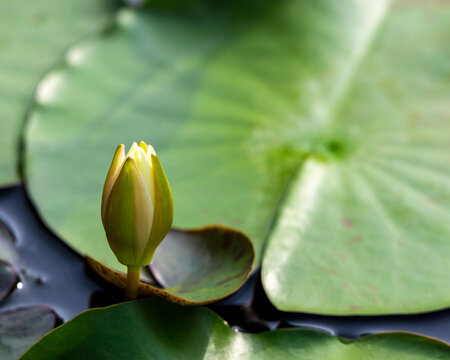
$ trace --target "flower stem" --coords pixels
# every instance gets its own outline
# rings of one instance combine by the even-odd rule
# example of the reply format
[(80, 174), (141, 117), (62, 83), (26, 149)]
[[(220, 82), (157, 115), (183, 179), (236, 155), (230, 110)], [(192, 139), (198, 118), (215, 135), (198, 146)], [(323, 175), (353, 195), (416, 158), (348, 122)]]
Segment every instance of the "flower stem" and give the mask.
[(140, 275), (141, 267), (138, 267), (128, 266), (127, 273), (127, 280), (126, 287), (125, 300), (134, 300), (137, 298), (139, 282), (140, 280)]

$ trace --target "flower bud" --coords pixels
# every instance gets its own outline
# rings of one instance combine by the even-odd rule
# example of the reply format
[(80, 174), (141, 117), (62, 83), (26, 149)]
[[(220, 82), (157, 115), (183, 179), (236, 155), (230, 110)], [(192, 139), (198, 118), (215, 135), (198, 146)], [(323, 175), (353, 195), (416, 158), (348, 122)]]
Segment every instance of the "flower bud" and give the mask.
[(126, 156), (124, 144), (118, 146), (105, 181), (102, 198), (101, 215), (103, 224), (108, 242), (119, 262), (127, 266), (140, 267), (148, 265), (153, 257), (155, 250), (170, 230), (173, 218), (173, 201), (170, 187), (155, 151), (151, 146), (141, 141), (138, 145), (134, 142)]

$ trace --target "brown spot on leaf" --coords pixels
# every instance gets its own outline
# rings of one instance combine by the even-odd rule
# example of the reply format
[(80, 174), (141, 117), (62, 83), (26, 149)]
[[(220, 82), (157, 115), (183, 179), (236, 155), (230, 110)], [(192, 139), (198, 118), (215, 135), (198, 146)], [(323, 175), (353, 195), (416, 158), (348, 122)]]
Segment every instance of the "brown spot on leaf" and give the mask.
[(352, 220), (348, 218), (342, 218), (342, 224), (348, 229), (349, 229), (353, 228), (354, 225)]
[(234, 223), (235, 225), (240, 227), (243, 223), (242, 219), (238, 218), (236, 218), (235, 220), (234, 218)]
[(365, 299), (366, 297), (366, 295), (364, 293), (360, 292), (358, 292), (358, 296)]
[(45, 15), (41, 14), (37, 14), (33, 16), (32, 21), (33, 25), (38, 26), (42, 25), (45, 21), (46, 19)]
[(338, 272), (336, 270), (332, 269), (325, 269), (325, 271), (324, 269), (325, 273), (333, 275), (338, 275)]
[(362, 241), (362, 237), (360, 236), (356, 236), (354, 237), (349, 241), (352, 243), (357, 243)]
[(350, 309), (353, 310), (359, 310), (363, 308), (360, 306), (354, 305), (350, 305)]
[(240, 273), (237, 274), (231, 277), (225, 279), (217, 283), (216, 282), (216, 286), (220, 286), (228, 282), (233, 280), (238, 279), (246, 274), (247, 271), (246, 268), (243, 268)]

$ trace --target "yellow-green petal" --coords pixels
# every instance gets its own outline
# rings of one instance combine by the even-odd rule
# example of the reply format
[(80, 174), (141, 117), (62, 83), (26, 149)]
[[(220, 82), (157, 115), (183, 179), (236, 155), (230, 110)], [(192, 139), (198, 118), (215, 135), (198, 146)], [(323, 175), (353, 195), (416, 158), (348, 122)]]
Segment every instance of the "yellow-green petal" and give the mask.
[(156, 153), (154, 149), (151, 145), (148, 145), (147, 150), (147, 154), (150, 158), (151, 155), (156, 155)]
[(106, 206), (107, 200), (111, 191), (113, 185), (118, 175), (124, 161), (125, 157), (125, 146), (121, 143), (117, 148), (115, 153), (109, 170), (104, 184), (102, 197), (101, 214), (102, 220), (104, 224), (104, 211)]
[(120, 173), (112, 188), (105, 210), (105, 230), (107, 238), (111, 248), (119, 261), (123, 264), (129, 266), (144, 266), (140, 261), (143, 251), (147, 243), (151, 229), (153, 209), (147, 187), (136, 163), (135, 159), (127, 157)]
[(144, 141), (140, 141), (138, 144), (139, 147), (143, 149), (146, 154), (147, 152), (148, 145), (144, 142)]
[(154, 199), (153, 178), (152, 165), (149, 158), (145, 152), (141, 147), (138, 147), (135, 154), (135, 158), (137, 165), (146, 184), (152, 203), (154, 203)]
[(174, 209), (173, 208), (173, 201), (171, 189), (166, 176), (162, 168), (160, 161), (156, 155), (151, 155), (150, 159), (151, 159), (154, 184), (154, 203), (153, 224), (148, 242), (143, 255), (142, 263), (149, 263), (153, 257), (155, 250), (168, 233), (172, 225)]
[(136, 142), (133, 142), (133, 143), (130, 148), (127, 154), (127, 156), (134, 158), (136, 156), (136, 152), (138, 148), (138, 146)]

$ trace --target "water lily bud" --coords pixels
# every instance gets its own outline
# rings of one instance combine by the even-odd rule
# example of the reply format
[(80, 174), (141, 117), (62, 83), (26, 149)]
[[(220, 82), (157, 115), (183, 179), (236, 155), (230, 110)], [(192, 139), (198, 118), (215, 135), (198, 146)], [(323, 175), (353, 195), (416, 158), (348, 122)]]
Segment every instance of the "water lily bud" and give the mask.
[(148, 265), (152, 259), (156, 249), (171, 228), (173, 217), (173, 200), (169, 184), (158, 158), (153, 148), (142, 141), (138, 144), (134, 143), (126, 156), (124, 144), (119, 145), (116, 151), (109, 171), (106, 178), (103, 191), (101, 211), (101, 216), (107, 239), (112, 250), (121, 264), (131, 267), (140, 267)]

